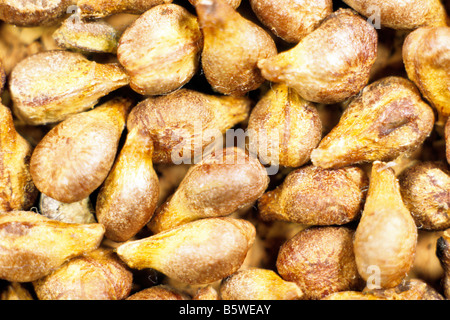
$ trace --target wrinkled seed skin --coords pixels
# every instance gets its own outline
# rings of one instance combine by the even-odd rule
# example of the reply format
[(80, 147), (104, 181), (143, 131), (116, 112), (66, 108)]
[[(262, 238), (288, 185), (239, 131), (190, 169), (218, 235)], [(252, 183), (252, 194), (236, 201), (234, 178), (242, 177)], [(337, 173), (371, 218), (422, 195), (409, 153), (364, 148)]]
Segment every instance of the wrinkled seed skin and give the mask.
[(381, 79), (370, 84), (356, 97), (349, 103), (338, 123), (321, 141), (316, 149), (312, 151), (311, 156), (312, 163), (316, 166), (327, 168), (336, 168), (359, 163), (378, 161), (391, 161), (402, 155), (415, 151), (425, 140), (430, 134), (433, 128), (435, 119), (432, 108), (422, 100), (420, 93), (410, 80), (394, 76), (389, 76)]
[(58, 124), (45, 135), (35, 148), (31, 157), (30, 166), (31, 175), (36, 186), (39, 190), (52, 198), (65, 203), (72, 203), (86, 198), (104, 182), (113, 164), (122, 132), (125, 126), (126, 117), (131, 106), (132, 101), (124, 98), (115, 98), (92, 110), (75, 115)]
[(357, 271), (352, 242), (354, 231), (346, 227), (326, 226), (328, 227), (311, 227), (301, 231), (292, 238), (286, 241), (280, 248), (276, 263), (276, 267), (280, 275), (284, 280), (296, 282), (303, 292), (305, 299), (314, 300), (321, 299), (332, 293), (340, 291), (356, 290), (360, 289), (363, 285)]
[[(344, 0), (345, 3), (361, 14), (367, 17), (373, 17), (378, 20), (381, 26), (402, 30), (410, 30), (425, 26), (442, 26), (446, 24), (446, 15), (445, 10), (440, 0), (427, 0), (421, 1), (407, 0), (403, 1), (381, 0)], [(378, 17), (374, 14), (379, 15)]]
[(332, 0), (322, 0), (318, 1), (310, 0), (295, 1), (289, 0), (250, 0), (251, 7), (260, 21), (276, 35), (282, 39), (290, 43), (298, 43), (304, 37), (318, 27), (322, 21), (333, 11)]
[(352, 10), (348, 9), (340, 9), (327, 17), (318, 28), (306, 36), (292, 48), (282, 52), (273, 57), (259, 60), (258, 65), (264, 78), (272, 82), (283, 83), (297, 91), (306, 101), (329, 104), (341, 102), (350, 97), (357, 94), (368, 82), (371, 68), (377, 56), (377, 44), (378, 38), (376, 30), (366, 21)]
[(268, 33), (259, 26), (243, 17), (227, 3), (220, 0), (198, 0), (195, 6), (204, 39), (204, 45), (201, 57), (201, 64), (206, 79), (214, 90), (225, 95), (242, 96), (251, 91), (259, 88), (265, 80), (257, 66), (258, 60), (276, 55), (277, 49), (274, 41)]
[(241, 208), (252, 204), (262, 195), (268, 186), (269, 180), (266, 169), (262, 166), (258, 160), (239, 148), (227, 148), (215, 154), (211, 154), (201, 162), (193, 166), (187, 173), (175, 192), (163, 205), (158, 208), (149, 224), (150, 230), (155, 233), (170, 229), (188, 222), (198, 219), (225, 216), (229, 215)]
[(99, 246), (104, 234), (104, 227), (99, 223), (83, 224), (77, 224), (65, 223), (47, 218), (35, 212), (23, 211), (0, 213), (0, 279), (16, 282), (27, 282), (34, 281), (45, 276), (72, 258), (95, 249)]
[(418, 234), (415, 222), (402, 200), (399, 183), (392, 168), (386, 167), (385, 163), (377, 161), (372, 164), (371, 179), (363, 213), (356, 230), (354, 240), (354, 250), (359, 274), (367, 281), (372, 281), (375, 267), (377, 282), (381, 288), (391, 288), (400, 284), (413, 266)]
[[(292, 89), (282, 84), (274, 84), (268, 92), (260, 99), (252, 110), (249, 119), (247, 129), (253, 135), (255, 140), (258, 157), (264, 164), (277, 165), (288, 167), (299, 167), (309, 161), (311, 152), (318, 144), (322, 136), (322, 125), (319, 113), (313, 104), (304, 100)], [(271, 146), (270, 142), (273, 136), (278, 137), (278, 146)], [(275, 148), (276, 152), (272, 155), (271, 148)]]
[(34, 289), (39, 300), (121, 300), (127, 297), (131, 290), (133, 277), (131, 272), (111, 249), (100, 248), (93, 251), (72, 259), (50, 274), (33, 282)]
[(86, 20), (94, 18), (95, 19), (103, 18), (122, 13), (137, 14), (141, 14), (145, 12), (155, 6), (172, 2), (172, 0), (118, 0), (114, 1), (106, 0), (78, 0), (77, 5), (79, 9), (81, 18)]
[(450, 27), (446, 26), (440, 27), (425, 27), (419, 28), (409, 34), (404, 41), (402, 53), (405, 67), (408, 76), (416, 85), (426, 100), (444, 117), (450, 116), (450, 32)]
[(400, 185), (403, 201), (411, 213), (418, 227), (426, 230), (435, 231), (444, 230), (450, 228), (450, 210), (449, 206), (450, 202), (450, 195), (448, 190), (450, 189), (450, 172), (447, 166), (441, 162), (423, 162), (412, 166), (404, 171), (399, 178)]
[(199, 69), (199, 61), (203, 43), (203, 36), (198, 24), (197, 18), (180, 5), (172, 4), (162, 4), (154, 7), (143, 14), (129, 27), (125, 31), (120, 39), (117, 51), (117, 57), (126, 70), (130, 77), (130, 85), (132, 89), (143, 95), (157, 95), (166, 94), (180, 88), (191, 80)]
[(271, 270), (259, 268), (251, 268), (241, 270), (222, 280), (220, 287), (219, 293), (222, 300), (300, 300), (303, 294), (299, 287), (293, 282), (285, 281), (277, 274)]
[(339, 169), (324, 169), (310, 165), (295, 170), (289, 173), (282, 184), (274, 190), (266, 192), (258, 201), (259, 216), (266, 221), (271, 221), (275, 220), (292, 222), (307, 225), (343, 225), (359, 218), (363, 208), (369, 181), (365, 172), (357, 167), (347, 167)]
[(112, 91), (128, 84), (129, 79), (122, 67), (118, 63), (102, 64), (89, 60), (81, 54), (62, 50), (53, 50), (42, 52), (29, 56), (18, 63), (11, 72), (10, 83), (10, 90), (13, 103), (13, 114), (28, 124), (35, 125), (40, 125), (59, 122), (74, 114), (93, 108), (99, 99)]
[(59, 22), (64, 16), (69, 5), (73, 4), (74, 0), (57, 0), (35, 1), (2, 0), (0, 2), (0, 19), (9, 24), (24, 27), (31, 27), (45, 25), (53, 25)]
[(186, 294), (182, 292), (167, 285), (157, 285), (152, 287), (141, 290), (133, 294), (126, 298), (126, 300), (190, 300), (190, 297)]
[(136, 235), (147, 223), (151, 218), (155, 210), (159, 194), (159, 184), (158, 177), (152, 165), (153, 142), (147, 135), (138, 129), (135, 129), (128, 133), (126, 141), (117, 158), (114, 165), (99, 192), (96, 204), (96, 216), (99, 222), (103, 224), (106, 230), (105, 236), (114, 241), (125, 241)]
[[(196, 159), (212, 142), (208, 132), (214, 130), (213, 134), (218, 130), (223, 134), (235, 125), (242, 122), (248, 118), (249, 114), (251, 101), (245, 97), (232, 97), (211, 95), (188, 89), (181, 89), (172, 93), (156, 97), (149, 97), (136, 105), (131, 111), (127, 121), (127, 128), (130, 130), (137, 126), (148, 133), (154, 144), (153, 162), (157, 164), (162, 163), (174, 163), (174, 160), (186, 163), (193, 163)], [(199, 130), (201, 134), (205, 136), (199, 136)]]
[(237, 271), (244, 261), (248, 251), (253, 244), (256, 234), (255, 227), (247, 220), (224, 217), (220, 218), (208, 218), (197, 220), (143, 239), (126, 242), (117, 248), (118, 255), (131, 268), (137, 269), (152, 268), (179, 282), (190, 284), (205, 284), (214, 282), (232, 274)]
[(16, 131), (10, 109), (0, 103), (0, 211), (27, 210), (32, 206), (38, 195), (38, 191), (32, 179), (30, 171), (30, 159), (33, 149), (29, 142), (27, 141)]

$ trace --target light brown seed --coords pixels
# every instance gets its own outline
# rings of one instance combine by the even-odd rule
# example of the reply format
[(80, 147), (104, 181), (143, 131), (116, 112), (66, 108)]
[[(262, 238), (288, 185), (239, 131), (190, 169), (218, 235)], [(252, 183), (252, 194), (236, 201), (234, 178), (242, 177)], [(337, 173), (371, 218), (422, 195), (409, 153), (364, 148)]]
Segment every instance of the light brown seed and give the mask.
[(149, 97), (141, 102), (131, 111), (127, 121), (127, 126), (130, 131), (136, 126), (147, 132), (153, 141), (154, 145), (153, 163), (164, 163), (177, 164), (186, 163), (190, 164), (198, 160), (207, 148), (216, 144), (222, 145), (222, 135), (229, 129), (248, 118), (251, 100), (245, 97), (232, 97), (206, 94), (201, 92), (188, 89), (180, 89), (170, 94), (156, 97)]
[(318, 144), (322, 136), (322, 126), (320, 117), (318, 111), (312, 103), (304, 100), (292, 89), (282, 84), (275, 84), (258, 102), (252, 110), (249, 119), (247, 129), (249, 133), (250, 142), (255, 146), (249, 146), (251, 152), (255, 152), (262, 163), (273, 165), (279, 165), (287, 167), (299, 167), (309, 161), (311, 152)]
[(160, 284), (162, 285), (157, 285), (152, 287), (141, 290), (129, 296), (126, 300), (190, 300), (190, 297), (186, 294), (168, 285)]
[(405, 30), (414, 29), (423, 26), (441, 26), (446, 24), (446, 15), (445, 10), (440, 0), (427, 0), (418, 2), (413, 0), (400, 1), (384, 0), (344, 0), (344, 2), (358, 12), (372, 20), (372, 23), (378, 23), (382, 26), (396, 29)]
[(324, 169), (308, 165), (290, 172), (282, 184), (275, 189), (267, 192), (259, 199), (258, 206), (260, 217), (266, 221), (280, 220), (308, 225), (341, 225), (346, 224), (359, 218), (363, 208), (369, 181), (365, 172), (357, 167), (346, 167), (339, 169)]
[(289, 0), (251, 0), (250, 3), (252, 9), (260, 21), (277, 36), (290, 43), (298, 43), (304, 37), (318, 27), (322, 21), (333, 11), (332, 0), (322, 0), (318, 1), (304, 0), (299, 1)]
[(369, 189), (361, 219), (356, 229), (354, 241), (354, 249), (358, 271), (362, 278), (372, 286), (382, 288), (391, 288), (400, 284), (413, 266), (418, 234), (416, 225), (410, 213), (403, 202), (398, 181), (393, 170), (380, 161), (375, 161), (372, 166)]
[(34, 300), (34, 299), (31, 293), (25, 285), (21, 283), (17, 282), (12, 282), (7, 285), (6, 289), (3, 290), (0, 295), (0, 300)]
[(150, 9), (155, 6), (172, 2), (172, 0), (117, 0), (113, 1), (107, 0), (78, 0), (77, 5), (79, 12), (80, 17), (85, 20), (92, 19), (96, 19), (103, 18), (118, 14), (126, 13), (139, 15)]
[(358, 163), (371, 162), (376, 160), (388, 162), (394, 160), (398, 157), (407, 153), (411, 153), (419, 148), (432, 131), (435, 119), (432, 108), (422, 100), (420, 93), (411, 81), (400, 77), (393, 76), (381, 79), (370, 84), (356, 97), (351, 101), (337, 124), (328, 135), (323, 138), (316, 149), (311, 152), (311, 159), (313, 164), (324, 168), (335, 168)]
[(265, 80), (257, 67), (258, 60), (273, 56), (278, 52), (275, 43), (271, 37), (264, 29), (241, 15), (227, 3), (222, 0), (198, 0), (195, 5), (200, 27), (204, 37), (204, 45), (201, 57), (202, 68), (207, 81), (215, 91), (228, 95), (241, 96), (260, 87)]
[(340, 9), (327, 17), (318, 28), (306, 36), (296, 45), (292, 48), (282, 52), (273, 57), (259, 60), (258, 65), (264, 78), (272, 82), (283, 83), (294, 89), (306, 100), (314, 102), (330, 104), (340, 102), (358, 93), (368, 82), (371, 68), (375, 61), (377, 54), (377, 44), (378, 38), (376, 30), (366, 21), (352, 10), (348, 9)]
[(177, 281), (190, 284), (205, 284), (214, 282), (232, 274), (237, 271), (242, 264), (249, 249), (252, 245), (255, 237), (255, 227), (247, 220), (224, 217), (222, 218), (209, 218), (197, 220), (163, 232), (138, 240), (126, 242), (117, 248), (118, 255), (130, 267), (136, 269), (152, 268)]
[(229, 215), (244, 207), (251, 205), (263, 194), (269, 183), (269, 178), (266, 170), (257, 159), (247, 154), (244, 150), (239, 148), (229, 147), (209, 155), (189, 170), (173, 195), (161, 206), (156, 211), (148, 226), (153, 233), (161, 232), (198, 219), (225, 216)]
[(124, 299), (129, 295), (132, 288), (132, 284), (133, 276), (131, 272), (112, 250), (101, 247), (97, 249), (78, 257), (72, 259), (48, 275), (33, 282), (33, 287), (39, 300), (120, 300)]
[(38, 195), (38, 191), (32, 179), (30, 171), (30, 159), (33, 149), (29, 142), (22, 137), (17, 131), (15, 127), (10, 109), (0, 103), (0, 211), (23, 210), (27, 210), (32, 206)]
[(9, 24), (26, 27), (30, 27), (44, 25), (50, 25), (57, 24), (65, 15), (69, 6), (75, 2), (72, 0), (48, 0), (44, 1), (34, 0), (0, 0), (0, 19)]
[(80, 201), (88, 196), (104, 182), (113, 164), (128, 112), (132, 104), (131, 100), (124, 98), (115, 98), (108, 101), (92, 110), (71, 116), (50, 130), (35, 148), (31, 157), (30, 166), (31, 175), (36, 186), (39, 190), (52, 198), (62, 202), (69, 203)]
[(347, 227), (328, 226), (326, 227), (311, 227), (303, 230), (287, 241), (280, 248), (276, 263), (276, 267), (281, 277), (287, 281), (293, 281), (300, 287), (304, 294), (304, 299), (321, 299), (330, 294), (335, 292), (362, 289), (363, 283), (360, 278), (357, 271), (352, 242), (354, 231)]
[(440, 27), (425, 27), (419, 28), (409, 34), (406, 38), (403, 45), (403, 59), (408, 78), (414, 82), (426, 100), (444, 117), (448, 117), (450, 113), (450, 27), (444, 26)]
[(154, 213), (159, 195), (159, 185), (157, 175), (153, 168), (152, 160), (153, 148), (153, 143), (149, 136), (139, 129), (135, 128), (127, 133), (126, 141), (119, 154), (112, 168), (98, 194), (96, 202), (96, 216), (99, 222), (103, 224), (106, 230), (105, 236), (114, 241), (125, 241), (136, 235), (148, 222)]
[(37, 213), (28, 211), (13, 211), (0, 214), (0, 279), (16, 282), (31, 282), (43, 277), (59, 267), (68, 260), (82, 254), (98, 248), (104, 235), (104, 227), (99, 223), (80, 224), (65, 223), (47, 218)]
[(340, 292), (335, 292), (328, 295), (321, 299), (322, 300), (386, 300), (382, 298), (368, 293), (364, 293), (359, 291), (342, 291)]
[(18, 118), (29, 124), (36, 125), (59, 122), (74, 114), (93, 108), (99, 99), (112, 91), (128, 84), (128, 76), (118, 63), (102, 64), (89, 60), (81, 54), (60, 50), (56, 50), (38, 53), (23, 60), (15, 66), (11, 74), (10, 83), (11, 96), (14, 103), (13, 112)]
[(190, 81), (193, 76), (198, 72), (200, 55), (203, 45), (203, 36), (195, 16), (182, 6), (174, 4), (163, 4), (154, 7), (145, 12), (129, 27), (125, 31), (120, 39), (117, 51), (117, 57), (126, 70), (130, 77), (130, 85), (132, 89), (143, 95), (157, 95), (166, 94), (180, 88)]
[(302, 298), (303, 294), (301, 289), (293, 282), (283, 280), (279, 275), (272, 270), (260, 268), (250, 268), (246, 269), (240, 270), (224, 279), (221, 283), (219, 293), (222, 300), (298, 300)]
[(450, 228), (450, 207), (450, 195), (448, 190), (450, 189), (450, 172), (447, 165), (442, 162), (419, 162), (403, 172), (399, 178), (402, 197), (406, 206), (411, 213), (418, 227), (430, 231), (443, 230)]

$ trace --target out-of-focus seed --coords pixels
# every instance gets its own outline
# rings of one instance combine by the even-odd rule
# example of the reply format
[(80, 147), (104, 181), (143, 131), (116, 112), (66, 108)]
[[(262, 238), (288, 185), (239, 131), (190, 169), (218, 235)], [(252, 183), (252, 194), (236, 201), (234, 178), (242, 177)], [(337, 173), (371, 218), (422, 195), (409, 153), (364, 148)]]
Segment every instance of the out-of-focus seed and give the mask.
[(57, 220), (62, 222), (71, 223), (96, 223), (95, 215), (95, 211), (89, 197), (76, 202), (70, 203), (64, 203), (54, 199), (48, 196), (41, 192), (39, 202), (39, 212), (43, 215), (51, 219)]
[(66, 13), (69, 6), (75, 2), (74, 0), (44, 0), (46, 1), (32, 0), (21, 1), (15, 0), (0, 0), (0, 20), (2, 20), (9, 24), (26, 27), (56, 24), (63, 18)]
[(370, 290), (366, 289), (363, 291), (373, 295), (388, 300), (444, 300), (443, 296), (431, 286), (424, 281), (420, 279), (409, 279), (404, 281), (395, 287), (386, 289), (376, 289)]
[(371, 18), (373, 23), (377, 23), (381, 26), (397, 29), (404, 30), (414, 29), (423, 26), (441, 26), (446, 24), (446, 15), (445, 10), (440, 0), (426, 0), (417, 2), (413, 0), (400, 1), (384, 0), (342, 0), (348, 5), (366, 17)]
[(108, 0), (78, 0), (77, 3), (78, 13), (80, 17), (85, 20), (92, 19), (96, 19), (108, 17), (113, 15), (125, 13), (134, 14), (141, 14), (155, 6), (172, 2), (172, 0), (116, 0), (112, 1)]
[(58, 46), (70, 50), (86, 52), (95, 52), (116, 53), (119, 39), (119, 33), (110, 25), (104, 21), (83, 21), (69, 18), (65, 20), (53, 34), (53, 37)]

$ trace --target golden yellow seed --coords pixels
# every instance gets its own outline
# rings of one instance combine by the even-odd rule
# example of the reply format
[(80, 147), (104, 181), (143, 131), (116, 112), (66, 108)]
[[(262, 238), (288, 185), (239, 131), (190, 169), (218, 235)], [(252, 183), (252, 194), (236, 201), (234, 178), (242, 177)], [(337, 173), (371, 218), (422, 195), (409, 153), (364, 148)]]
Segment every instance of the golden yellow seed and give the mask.
[(37, 213), (29, 211), (13, 211), (0, 213), (0, 279), (16, 282), (29, 282), (34, 281), (48, 274), (70, 259), (98, 248), (103, 238), (105, 228), (99, 223), (81, 224), (65, 223), (47, 218)]

